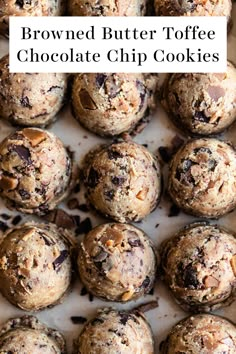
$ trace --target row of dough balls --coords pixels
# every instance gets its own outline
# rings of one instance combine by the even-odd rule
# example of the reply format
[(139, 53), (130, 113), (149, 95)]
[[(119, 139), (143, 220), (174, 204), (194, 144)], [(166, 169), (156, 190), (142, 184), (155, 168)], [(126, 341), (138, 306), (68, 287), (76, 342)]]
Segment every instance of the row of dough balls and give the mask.
[[(8, 207), (29, 214), (43, 215), (54, 209), (60, 202), (70, 194), (77, 176), (77, 169), (69, 151), (53, 133), (37, 128), (25, 128), (12, 133), (0, 143), (0, 196), (5, 200)], [(133, 142), (118, 141), (118, 142), (100, 146), (94, 149), (87, 154), (81, 167), (88, 200), (94, 208), (105, 216), (119, 222), (130, 222), (142, 220), (154, 210), (160, 201), (163, 184), (160, 165), (156, 157), (143, 146)], [(173, 157), (169, 167), (168, 192), (175, 204), (187, 213), (197, 216), (208, 218), (214, 218), (219, 217), (233, 210), (236, 206), (236, 152), (231, 143), (213, 138), (201, 138), (187, 141), (177, 152)]]
[[(71, 100), (73, 115), (84, 127), (92, 132), (102, 136), (115, 136), (127, 132), (135, 134), (142, 131), (149, 120), (151, 111), (157, 104), (158, 74), (85, 74), (74, 74), (71, 95)], [(207, 135), (220, 133), (231, 125), (236, 120), (236, 69), (232, 64), (228, 63), (226, 72), (221, 74), (172, 74), (167, 77), (163, 87), (161, 97), (162, 103), (174, 123), (185, 132), (189, 134)], [(13, 74), (9, 73), (9, 56), (7, 55), (0, 60), (0, 117), (14, 124), (25, 126), (39, 126), (43, 127), (53, 122), (68, 97), (68, 75), (51, 73), (43, 74)]]
[[(8, 1), (0, 0), (0, 12), (1, 22), (7, 22), (9, 16), (58, 16), (63, 15), (66, 11), (69, 15), (76, 16), (143, 16), (150, 13), (150, 2), (143, 0), (134, 0), (127, 3), (123, 0), (117, 1), (112, 0), (106, 1), (104, 0), (98, 4), (95, 0), (88, 2), (81, 0), (70, 0), (67, 2), (64, 0), (15, 0), (10, 0)], [(198, 0), (188, 1), (183, 1), (179, 2), (175, 0), (154, 0), (154, 6), (156, 15), (161, 16), (181, 16), (185, 15), (190, 16), (226, 16), (229, 20), (232, 8), (232, 0), (218, 0), (213, 2), (209, 0), (200, 3)]]
[[(89, 232), (78, 247), (70, 233), (51, 224), (42, 224), (30, 222), (10, 229), (3, 235), (0, 245), (0, 291), (10, 303), (26, 311), (38, 311), (55, 305), (63, 301), (71, 286), (74, 267), (78, 269), (81, 280), (88, 292), (101, 299), (123, 303), (140, 298), (149, 292), (154, 286), (158, 269), (176, 301), (185, 311), (194, 312), (209, 312), (230, 304), (235, 300), (236, 292), (236, 239), (234, 234), (221, 227), (204, 223), (190, 224), (162, 244), (158, 253), (149, 237), (142, 230), (130, 224), (112, 223), (103, 224), (96, 227)], [(73, 259), (77, 259), (77, 266), (74, 265)]]
[[(82, 331), (74, 343), (74, 347), (73, 354), (118, 354), (116, 353), (129, 354), (133, 353), (140, 354), (153, 354), (157, 352), (157, 347), (155, 351), (152, 331), (144, 315), (138, 311), (118, 311), (111, 309), (99, 310), (97, 315), (85, 325)], [(174, 354), (185, 353), (198, 354), (221, 353), (234, 354), (236, 350), (236, 328), (234, 324), (219, 316), (201, 314), (186, 318), (173, 327), (165, 341), (161, 343), (160, 350), (160, 354)], [(32, 316), (26, 316), (18, 318), (14, 318), (6, 322), (3, 326), (0, 332), (0, 349), (1, 353), (16, 353), (20, 354), (27, 353), (36, 354), (40, 353), (47, 354), (67, 354), (66, 345), (65, 340), (61, 333), (54, 329), (47, 327)]]

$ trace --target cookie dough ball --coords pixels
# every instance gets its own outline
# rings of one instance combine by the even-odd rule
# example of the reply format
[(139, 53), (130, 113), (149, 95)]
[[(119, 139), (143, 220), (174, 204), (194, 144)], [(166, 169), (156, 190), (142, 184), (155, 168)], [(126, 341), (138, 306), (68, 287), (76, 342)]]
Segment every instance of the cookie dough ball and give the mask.
[(202, 139), (191, 140), (186, 143), (174, 156), (170, 165), (170, 171), (168, 185), (168, 191), (175, 204), (188, 213), (197, 216), (209, 218), (215, 218), (225, 214), (235, 208), (236, 204), (236, 153), (231, 144), (217, 139), (201, 138)]
[(65, 0), (6, 0), (0, 0), (0, 34), (8, 36), (9, 28), (9, 16), (60, 16), (64, 13), (65, 7)]
[(231, 15), (232, 5), (231, 0), (217, 0), (213, 1), (209, 0), (204, 1), (194, 0), (189, 1), (189, 0), (178, 1), (176, 0), (155, 0), (155, 11), (157, 16), (226, 16), (229, 21)]
[(153, 155), (144, 147), (132, 142), (118, 142), (100, 148), (92, 152), (86, 159), (87, 165), (84, 170), (84, 181), (87, 188), (87, 195), (88, 199), (95, 208), (103, 214), (119, 222), (140, 221), (152, 211), (153, 211), (159, 201), (161, 192), (161, 176), (159, 164)]
[(16, 125), (31, 126), (45, 126), (55, 120), (57, 114), (62, 107), (65, 101), (67, 86), (67, 75), (59, 73), (40, 73), (36, 74), (24, 73), (17, 73), (13, 74), (9, 72), (9, 56), (7, 55), (0, 60), (0, 117)]
[(169, 287), (177, 301), (184, 310), (192, 312), (203, 312), (212, 311), (223, 306), (230, 304), (236, 297), (236, 237), (223, 229), (215, 225), (199, 224), (192, 224), (182, 230), (169, 240), (163, 243), (160, 253), (162, 255), (161, 264), (165, 281)]
[(84, 0), (68, 0), (68, 9), (69, 15), (76, 16), (143, 16), (146, 14), (148, 5), (146, 0), (134, 0), (130, 1), (122, 0), (102, 0), (98, 3), (96, 0), (92, 0), (88, 2)]
[(153, 104), (154, 95), (157, 84), (157, 75), (139, 74), (100, 74), (77, 74), (74, 80), (72, 92), (72, 100), (73, 112), (76, 119), (89, 130), (97, 134), (104, 136), (112, 136), (120, 134), (123, 132), (132, 132), (138, 126), (143, 128), (148, 121), (149, 106)]
[(217, 73), (197, 74), (171, 74), (166, 82), (164, 93), (164, 105), (176, 124), (191, 134), (198, 134), (203, 135), (216, 134), (221, 132), (232, 124), (236, 118), (236, 69), (232, 64), (228, 63), (227, 68), (227, 72), (222, 74)]
[(62, 142), (52, 133), (40, 129), (32, 128), (25, 128), (10, 135), (1, 142), (0, 147), (0, 195), (5, 198), (9, 207), (14, 208), (25, 213), (42, 215), (53, 209), (69, 192), (72, 173), (72, 162), (70, 157)]
[(154, 347), (153, 336), (149, 325), (143, 315), (138, 312), (133, 313), (124, 311), (117, 311), (110, 309), (105, 309), (107, 310), (100, 311), (96, 317), (86, 324), (78, 339), (76, 347), (75, 354), (96, 354), (100, 353), (107, 354), (118, 354), (116, 353), (128, 354), (132, 353), (139, 354), (154, 354)]
[(157, 265), (154, 247), (151, 241), (143, 231), (129, 224), (110, 223), (96, 227), (86, 235), (80, 247), (78, 262), (80, 276), (88, 291), (94, 295), (108, 300), (125, 302), (131, 300), (137, 299), (150, 291), (154, 283)]
[(213, 315), (201, 314), (189, 317), (183, 320), (173, 327), (166, 340), (161, 345), (161, 354), (177, 354), (181, 353), (190, 354), (216, 354), (221, 353), (234, 354), (236, 351), (236, 327), (232, 323), (221, 317)]
[(60, 302), (70, 286), (72, 269), (71, 260), (72, 243), (67, 232), (57, 228), (53, 225), (47, 224), (42, 224), (28, 223), (21, 226), (11, 229), (5, 234), (0, 247), (0, 290), (5, 297), (14, 305), (28, 311), (37, 311)]
[(14, 354), (12, 353), (23, 354), (28, 353), (33, 354), (37, 354), (41, 353), (46, 354), (66, 354), (66, 346), (65, 341), (62, 335), (57, 331), (53, 329), (47, 327), (39, 322), (36, 317), (30, 316), (26, 316), (19, 318), (14, 318), (5, 323), (0, 332), (0, 352), (3, 353)]

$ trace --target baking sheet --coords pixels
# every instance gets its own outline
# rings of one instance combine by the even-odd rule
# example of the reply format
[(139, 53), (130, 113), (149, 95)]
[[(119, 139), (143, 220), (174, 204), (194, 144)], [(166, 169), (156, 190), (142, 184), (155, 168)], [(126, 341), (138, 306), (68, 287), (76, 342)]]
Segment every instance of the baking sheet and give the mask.
[[(118, 309), (128, 309), (153, 300), (158, 299), (159, 307), (146, 313), (147, 318), (151, 325), (155, 339), (155, 353), (159, 353), (159, 344), (164, 339), (171, 327), (181, 319), (189, 315), (181, 310), (174, 301), (165, 285), (158, 279), (153, 295), (148, 295), (137, 301), (131, 302), (125, 305), (102, 301), (97, 299), (91, 300), (88, 295), (80, 296), (82, 285), (77, 281), (73, 286), (73, 290), (65, 300), (63, 304), (55, 306), (54, 308), (37, 313), (37, 317), (46, 324), (59, 330), (64, 334), (67, 341), (69, 353), (71, 353), (73, 339), (75, 339), (84, 326), (72, 323), (71, 316), (82, 316), (89, 319), (95, 315), (98, 308), (112, 306)], [(65, 144), (70, 146), (75, 153), (75, 158), (78, 163), (88, 151), (98, 143), (104, 143), (104, 139), (98, 137), (87, 131), (78, 124), (73, 118), (67, 105), (59, 115), (58, 121), (48, 129), (60, 137)], [(188, 223), (197, 219), (189, 216), (181, 212), (178, 216), (168, 217), (171, 205), (171, 203), (164, 194), (162, 200), (157, 209), (142, 222), (136, 225), (141, 228), (150, 236), (157, 247), (165, 239), (169, 237), (179, 229)], [(174, 127), (161, 107), (159, 106), (155, 112), (150, 123), (141, 134), (136, 137), (135, 141), (142, 144), (148, 144), (148, 149), (152, 152), (156, 154), (159, 146), (166, 146), (170, 145), (171, 140), (176, 134), (180, 136), (180, 132)], [(0, 294), (0, 325), (9, 318), (15, 316), (23, 315), (25, 312), (18, 309), (10, 305)], [(233, 12), (234, 26), (228, 38), (228, 59), (232, 61), (236, 64), (236, 4), (234, 4)], [(236, 228), (236, 211), (235, 211), (215, 222), (218, 224), (224, 225), (235, 232)], [(68, 212), (72, 214), (80, 215), (82, 220), (89, 216), (94, 226), (106, 221), (106, 219), (98, 216), (93, 212), (85, 213), (77, 210)], [(236, 302), (230, 306), (214, 313), (222, 315), (231, 320), (235, 321), (236, 317)], [(15, 129), (4, 122), (0, 122), (0, 140)], [(229, 139), (236, 145), (236, 123), (229, 131), (221, 135), (222, 138)], [(0, 40), (0, 57), (8, 52), (8, 41), (4, 40)], [(76, 196), (82, 204), (85, 192), (82, 189)], [(4, 212), (11, 214), (15, 214), (5, 209), (0, 200), (0, 214)], [(167, 164), (163, 168), (165, 185), (166, 184)], [(31, 218), (23, 216), (23, 222)], [(78, 236), (78, 243), (82, 237)], [(61, 206), (66, 209), (66, 205)]]

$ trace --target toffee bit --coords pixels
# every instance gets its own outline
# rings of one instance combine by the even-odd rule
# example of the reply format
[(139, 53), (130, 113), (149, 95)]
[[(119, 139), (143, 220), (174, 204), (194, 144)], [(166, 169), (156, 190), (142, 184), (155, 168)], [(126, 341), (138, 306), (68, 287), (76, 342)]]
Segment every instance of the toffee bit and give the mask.
[(13, 226), (14, 225), (15, 226), (21, 222), (22, 218), (20, 215), (16, 215), (12, 220), (11, 222)]
[(88, 217), (82, 221), (78, 227), (75, 232), (76, 232), (76, 235), (78, 235), (82, 234), (87, 233), (92, 229), (92, 225), (91, 221), (89, 217)]
[(71, 316), (71, 318), (70, 318), (73, 324), (83, 324), (87, 322), (87, 319), (85, 317), (79, 316)]

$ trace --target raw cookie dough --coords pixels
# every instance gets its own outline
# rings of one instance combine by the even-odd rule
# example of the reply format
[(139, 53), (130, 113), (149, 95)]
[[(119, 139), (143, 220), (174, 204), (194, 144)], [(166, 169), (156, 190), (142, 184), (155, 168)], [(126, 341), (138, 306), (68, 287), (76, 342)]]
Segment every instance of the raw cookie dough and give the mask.
[(87, 195), (88, 199), (95, 208), (103, 214), (119, 222), (124, 222), (137, 221), (141, 220), (155, 209), (159, 201), (161, 192), (161, 174), (159, 164), (154, 156), (143, 146), (132, 142), (119, 142), (104, 146), (93, 151), (85, 159), (87, 165), (84, 166), (84, 181), (87, 188)]
[(68, 195), (72, 178), (72, 162), (70, 157), (62, 142), (53, 133), (43, 130), (35, 128), (26, 128), (11, 134), (0, 143), (0, 195), (6, 200), (9, 207), (26, 213), (42, 215), (55, 208), (58, 203)]
[(232, 323), (221, 317), (213, 315), (201, 314), (189, 317), (183, 320), (173, 327), (166, 340), (161, 345), (160, 354), (178, 354), (182, 353), (187, 354), (236, 354), (236, 327)]
[(87, 323), (79, 336), (74, 354), (115, 354), (120, 353), (125, 354), (129, 354), (133, 353), (138, 354), (154, 354), (154, 344), (151, 329), (142, 313), (136, 312), (117, 311), (110, 309), (106, 309), (99, 312), (97, 316), (94, 319)]
[(225, 214), (234, 209), (236, 205), (236, 153), (231, 143), (211, 138), (202, 138), (188, 141), (183, 147), (181, 147), (171, 161), (168, 185), (168, 191), (175, 204), (188, 213), (197, 216), (209, 218), (215, 218)]
[(27, 354), (67, 354), (66, 347), (65, 340), (62, 335), (62, 334), (55, 330), (47, 327), (38, 321), (38, 319), (32, 316), (24, 316), (19, 318), (14, 318), (6, 322), (1, 329), (0, 334), (0, 353), (5, 354)]
[(161, 258), (161, 265), (165, 281), (179, 304), (184, 310), (192, 312), (206, 312), (215, 310), (223, 306), (228, 305), (236, 298), (236, 240), (235, 235), (231, 234), (224, 229), (215, 225), (203, 224), (192, 224), (183, 229), (170, 239), (164, 242), (160, 250)]
[(28, 73), (17, 73), (13, 74), (9, 72), (9, 56), (7, 55), (0, 60), (0, 117), (17, 125), (30, 126), (45, 126), (55, 120), (57, 114), (62, 107), (65, 101), (67, 88), (67, 75), (60, 73), (36, 73), (32, 74)]
[(163, 94), (164, 98), (163, 103), (166, 109), (172, 117), (174, 123), (191, 134), (207, 135), (220, 133), (234, 122), (236, 118), (236, 69), (232, 64), (228, 62), (226, 73), (220, 73), (194, 74), (190, 73), (182, 74), (172, 74), (168, 77)]
[(153, 244), (143, 231), (129, 224), (110, 223), (98, 226), (87, 234), (81, 244), (79, 252), (78, 265), (80, 277), (89, 292), (96, 296), (108, 300), (125, 302), (131, 300), (137, 299), (150, 291), (154, 284), (157, 263)]
[(226, 16), (229, 22), (231, 16), (232, 4), (231, 0), (213, 0), (215, 1), (208, 0), (204, 1), (194, 0), (189, 1), (189, 0), (178, 1), (176, 0), (154, 0), (155, 11), (157, 16)]
[(92, 0), (88, 2), (84, 0), (68, 0), (68, 9), (69, 15), (76, 16), (144, 16), (146, 13), (149, 5), (147, 0), (134, 0), (130, 1), (122, 0), (102, 0), (98, 2), (97, 0)]
[(11, 303), (27, 311), (37, 311), (60, 302), (68, 290), (71, 282), (72, 266), (71, 256), (73, 244), (67, 232), (62, 230), (51, 224), (44, 224), (28, 223), (21, 226), (13, 228), (6, 232), (3, 239), (0, 244), (0, 291)]
[(8, 37), (9, 31), (9, 16), (59, 16), (63, 15), (65, 8), (65, 0), (0, 0), (0, 33)]
[(132, 132), (136, 128), (139, 133), (148, 121), (149, 108), (154, 105), (154, 96), (157, 85), (158, 76), (150, 74), (128, 74), (120, 73), (104, 74), (100, 73), (96, 74), (85, 74), (77, 74), (74, 79), (72, 93), (72, 105), (75, 118), (84, 126), (89, 130), (97, 134), (104, 136), (111, 136), (118, 135), (124, 132)]

